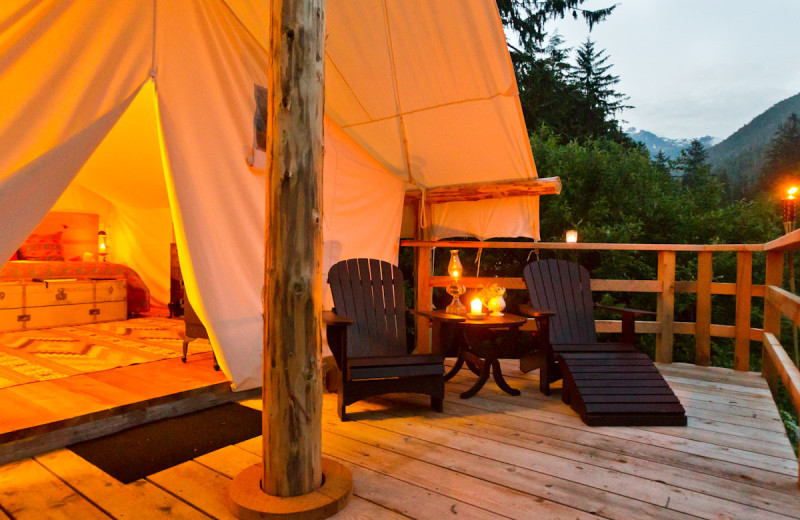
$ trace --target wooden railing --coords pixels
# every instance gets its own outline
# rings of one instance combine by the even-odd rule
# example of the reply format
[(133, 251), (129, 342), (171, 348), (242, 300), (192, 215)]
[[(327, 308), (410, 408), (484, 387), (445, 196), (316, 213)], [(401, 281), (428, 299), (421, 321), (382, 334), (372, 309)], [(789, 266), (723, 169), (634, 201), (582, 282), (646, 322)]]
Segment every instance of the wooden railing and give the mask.
[[(779, 380), (787, 387), (794, 408), (800, 411), (800, 373), (780, 343), (781, 315), (785, 316), (796, 326), (800, 326), (800, 297), (782, 289), (785, 251), (800, 249), (800, 229), (766, 244), (719, 245), (564, 243), (429, 241), (402, 241), (401, 245), (417, 248), (416, 307), (430, 309), (432, 287), (445, 287), (451, 283), (449, 276), (433, 276), (430, 270), (433, 247), (460, 249), (484, 248), (540, 250), (607, 251), (644, 251), (657, 252), (657, 280), (624, 280), (592, 279), (592, 291), (655, 293), (657, 302), (656, 321), (637, 321), (636, 332), (656, 334), (656, 362), (672, 363), (674, 334), (693, 334), (695, 338), (695, 364), (705, 366), (710, 365), (711, 337), (734, 338), (734, 370), (749, 371), (750, 341), (762, 342), (762, 372), (774, 394)], [(735, 252), (737, 256), (736, 283), (713, 282), (712, 257), (717, 252)], [(736, 300), (734, 325), (711, 324), (712, 295), (732, 295)], [(674, 317), (675, 294), (696, 293), (696, 322), (675, 322)], [(696, 278), (691, 281), (675, 280), (677, 252), (694, 252), (698, 255)], [(526, 289), (522, 278), (463, 277), (460, 283), (470, 288), (495, 283), (508, 289)], [(766, 254), (765, 285), (757, 285), (752, 283), (754, 253)], [(751, 326), (752, 297), (764, 297), (764, 329)], [(418, 324), (417, 347), (422, 353), (430, 350), (427, 320), (419, 320)], [(621, 320), (596, 320), (598, 332), (621, 332)]]
[[(800, 231), (796, 231), (763, 246), (767, 256), (765, 284), (766, 288), (764, 314), (764, 329), (762, 343), (762, 374), (767, 381), (774, 396), (777, 391), (778, 380), (782, 381), (789, 393), (790, 399), (795, 409), (800, 411), (800, 371), (793, 363), (780, 342), (781, 316), (786, 316), (792, 323), (794, 327), (800, 326), (800, 297), (781, 288), (783, 279), (783, 263), (784, 251), (800, 248)], [(800, 486), (800, 473), (797, 480)]]
[[(433, 247), (465, 249), (471, 248), (500, 249), (603, 251), (642, 251), (657, 252), (657, 280), (636, 280), (592, 279), (592, 291), (653, 293), (657, 297), (656, 321), (636, 321), (637, 333), (656, 334), (656, 362), (672, 363), (674, 334), (695, 335), (695, 363), (702, 366), (710, 365), (711, 337), (734, 338), (734, 369), (742, 371), (749, 371), (750, 341), (762, 341), (763, 329), (750, 326), (751, 298), (765, 296), (765, 286), (752, 283), (753, 252), (764, 251), (764, 244), (712, 245), (661, 244), (642, 244), (497, 242), (413, 241), (402, 241), (400, 245), (418, 248), (418, 258), (428, 260), (419, 262), (417, 273), (417, 308), (431, 309), (431, 288), (445, 287), (451, 283), (449, 276), (435, 276), (430, 273), (430, 260)], [(737, 256), (737, 283), (713, 282), (712, 255), (721, 252), (735, 252)], [(730, 295), (736, 298), (735, 325), (711, 324), (711, 295)], [(682, 293), (697, 293), (696, 322), (675, 322), (674, 317), (675, 295)], [(690, 281), (675, 280), (677, 252), (695, 252), (698, 256), (697, 279)], [(465, 277), (459, 282), (469, 288), (495, 283), (508, 289), (526, 289), (522, 277), (505, 278)], [(621, 332), (621, 320), (596, 320), (597, 331), (605, 333)], [(429, 350), (426, 320), (420, 320), (417, 349), (424, 352)]]

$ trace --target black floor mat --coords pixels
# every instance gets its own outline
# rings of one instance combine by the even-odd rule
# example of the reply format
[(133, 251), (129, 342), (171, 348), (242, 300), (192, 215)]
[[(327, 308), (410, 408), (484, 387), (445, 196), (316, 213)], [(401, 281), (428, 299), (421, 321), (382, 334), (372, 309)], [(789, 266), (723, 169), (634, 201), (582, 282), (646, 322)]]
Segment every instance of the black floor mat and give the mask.
[(261, 412), (235, 403), (231, 403), (212, 408), (139, 426), (114, 434), (69, 446), (71, 450), (123, 483), (128, 483), (218, 449), (261, 435), (262, 431)]

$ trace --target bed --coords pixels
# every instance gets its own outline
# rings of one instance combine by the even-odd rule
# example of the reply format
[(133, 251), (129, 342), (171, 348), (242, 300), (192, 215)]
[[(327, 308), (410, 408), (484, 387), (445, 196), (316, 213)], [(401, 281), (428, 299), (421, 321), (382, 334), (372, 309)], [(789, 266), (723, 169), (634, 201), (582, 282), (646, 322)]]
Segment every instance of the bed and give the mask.
[(76, 279), (80, 280), (99, 279), (123, 279), (127, 281), (128, 307), (128, 314), (138, 314), (150, 311), (150, 291), (136, 271), (122, 264), (97, 261), (98, 214), (67, 212), (50, 212), (15, 254), (0, 269), (0, 282), (30, 282), (36, 279)]

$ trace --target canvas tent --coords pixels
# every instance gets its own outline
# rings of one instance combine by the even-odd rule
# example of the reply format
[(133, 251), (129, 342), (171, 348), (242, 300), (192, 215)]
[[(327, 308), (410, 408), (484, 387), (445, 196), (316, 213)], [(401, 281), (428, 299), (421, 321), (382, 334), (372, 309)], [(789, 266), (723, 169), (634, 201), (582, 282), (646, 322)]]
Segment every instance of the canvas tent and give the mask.
[[(264, 0), (131, 0), (119, 3), (88, 0), (11, 0), (0, 3), (0, 256), (7, 259), (50, 209), (95, 212), (111, 238), (111, 260), (133, 266), (148, 284), (155, 299), (165, 301), (169, 279), (168, 248), (174, 230), (188, 295), (207, 327), (223, 368), (239, 390), (261, 385), (262, 299), (264, 268), (265, 173), (247, 164), (253, 148), (254, 85), (267, 85), (269, 2)], [(502, 27), (494, 0), (327, 0), (323, 239), (323, 270), (341, 258), (368, 256), (395, 262), (405, 190), (504, 179), (531, 179), (536, 177)], [(430, 219), (434, 236), (538, 236), (538, 200), (534, 196), (474, 203), (467, 209), (458, 203), (436, 205)]]

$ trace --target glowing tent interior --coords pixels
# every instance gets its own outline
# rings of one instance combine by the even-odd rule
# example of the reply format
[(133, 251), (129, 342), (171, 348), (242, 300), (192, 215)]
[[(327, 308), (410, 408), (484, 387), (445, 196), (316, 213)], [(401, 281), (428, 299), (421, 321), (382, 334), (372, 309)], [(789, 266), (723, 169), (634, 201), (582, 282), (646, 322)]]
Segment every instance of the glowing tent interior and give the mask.
[[(253, 153), (254, 85), (267, 85), (269, 2), (250, 0), (198, 0), (103, 2), (88, 0), (13, 0), (0, 4), (0, 143), (0, 256), (7, 259), (51, 209), (97, 213), (110, 241), (110, 259), (134, 267), (150, 287), (153, 299), (164, 303), (168, 297), (169, 272), (168, 253), (174, 230), (188, 296), (207, 328), (224, 371), (238, 389), (260, 386), (263, 326), (261, 293), (264, 277), (265, 173), (247, 162)], [(453, 3), (424, 0), (328, 0), (327, 12), (323, 234), (324, 250), (323, 272), (338, 260), (361, 255), (396, 262), (405, 191), (488, 181), (534, 179), (537, 175), (519, 105), (514, 75), (494, 0)], [(538, 237), (538, 196), (476, 202), (435, 204), (431, 217), (432, 238), (457, 235)]]

